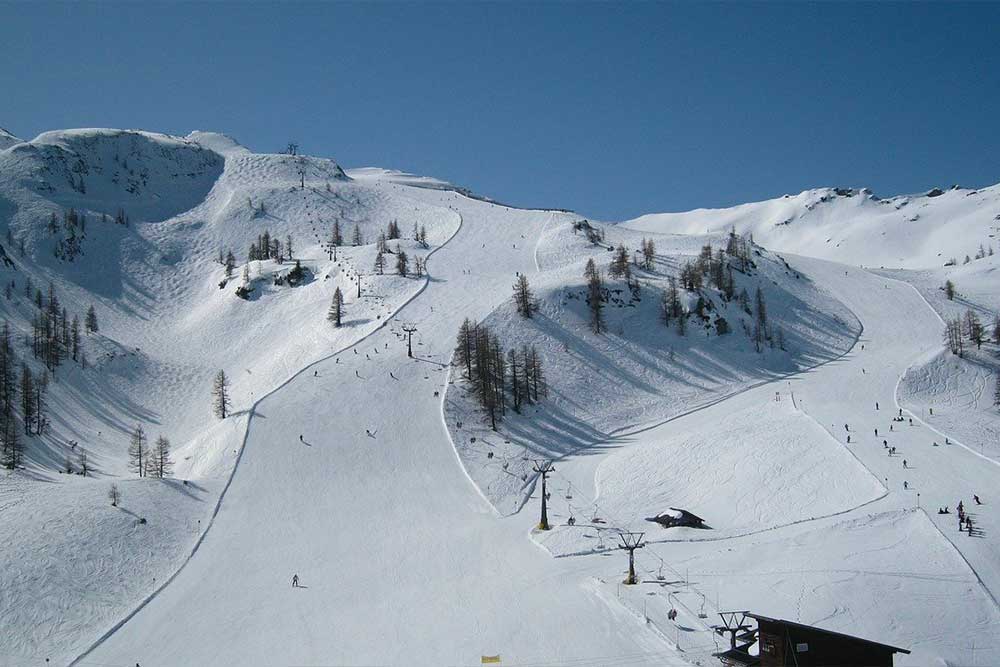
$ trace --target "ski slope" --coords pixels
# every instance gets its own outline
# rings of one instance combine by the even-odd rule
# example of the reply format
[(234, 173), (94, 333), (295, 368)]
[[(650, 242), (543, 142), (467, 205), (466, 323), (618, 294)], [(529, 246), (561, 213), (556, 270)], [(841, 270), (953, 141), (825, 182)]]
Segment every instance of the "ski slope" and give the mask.
[[(146, 132), (91, 129), (46, 133), (28, 143), (0, 133), (0, 217), (14, 238), (2, 241), (17, 288), (0, 306), (20, 339), (36, 308), (20, 294), (24, 278), (55, 286), (75, 311), (94, 302), (103, 326), (85, 341), (93, 368), (63, 367), (51, 392), (53, 422), (47, 436), (30, 439), (25, 468), (0, 474), (0, 572), (0, 664), (159, 665), (192, 664), (477, 664), (483, 655), (502, 655), (503, 664), (710, 664), (719, 640), (707, 629), (719, 609), (745, 608), (915, 649), (897, 664), (964, 664), (974, 641), (978, 664), (1000, 663), (1000, 648), (979, 640), (1000, 635), (998, 521), (992, 508), (1000, 468), (983, 442), (993, 425), (983, 398), (988, 374), (941, 354), (939, 315), (967, 305), (991, 313), (993, 257), (946, 269), (939, 265), (993, 242), (998, 186), (881, 200), (864, 191), (818, 190), (732, 209), (649, 216), (606, 228), (608, 244), (657, 240), (656, 267), (641, 274), (642, 300), (618, 297), (605, 335), (590, 334), (579, 293), (583, 261), (592, 256), (604, 268), (611, 254), (571, 233), (575, 213), (507, 207), (437, 179), (377, 168), (344, 170), (332, 159), (254, 153), (226, 135), (200, 131), (178, 138)], [(788, 336), (788, 350), (751, 351), (742, 333), (719, 336), (697, 321), (687, 339), (661, 327), (656, 306), (665, 280), (708, 241), (718, 247), (732, 225), (763, 243), (740, 287), (766, 289), (771, 316)], [(510, 417), (492, 433), (450, 365), (458, 326), (467, 317), (491, 325), (511, 344), (536, 343), (544, 355), (551, 395), (529, 415)], [(124, 445), (136, 421), (173, 438), (177, 468), (174, 480), (135, 479), (125, 468)], [(426, 278), (375, 275), (373, 240), (395, 218), (403, 229), (399, 249), (428, 259)], [(246, 248), (265, 228), (281, 240), (291, 234), (308, 279), (295, 289), (275, 283), (293, 264), (245, 260)], [(53, 254), (54, 237), (40, 222), (71, 205), (89, 214), (84, 253), (70, 263)], [(620, 587), (626, 560), (615, 547), (619, 530), (646, 531), (648, 546), (636, 553), (641, 585)], [(549, 483), (551, 532), (535, 531), (540, 489), (528, 466), (538, 456), (557, 459)], [(529, 275), (541, 303), (539, 320), (526, 326), (513, 311), (510, 287), (519, 273)], [(220, 367), (233, 377), (234, 416), (215, 421), (207, 403), (209, 380)], [(711, 530), (664, 529), (644, 519), (679, 506), (704, 517)], [(331, 258), (324, 247), (334, 218), (366, 239)], [(88, 477), (58, 473), (80, 441), (95, 467)], [(336, 286), (346, 293), (346, 326), (335, 330), (324, 318)], [(958, 532), (954, 505), (962, 499), (978, 526), (974, 537)], [(964, 303), (941, 303), (935, 292), (945, 276), (956, 279)], [(233, 249), (240, 263), (228, 283), (215, 259), (220, 249)], [(233, 295), (245, 262), (254, 290), (247, 301)], [(127, 201), (130, 226), (100, 221)], [(736, 328), (745, 315), (722, 300), (715, 306)], [(110, 508), (105, 495), (112, 481), (124, 491), (120, 508)], [(413, 224), (428, 228), (426, 248), (410, 237)], [(911, 268), (884, 274), (857, 265)]]
[[(982, 641), (1000, 631), (996, 592), (1000, 586), (1000, 559), (994, 545), (1000, 521), (990, 504), (971, 508), (973, 493), (992, 495), (1000, 480), (1000, 468), (961, 446), (945, 446), (943, 437), (915, 417), (913, 426), (889, 421), (899, 411), (894, 399), (897, 382), (913, 359), (939, 347), (935, 314), (910, 286), (854, 268), (803, 258), (790, 258), (791, 263), (837, 294), (865, 325), (859, 343), (844, 357), (791, 378), (754, 389), (629, 437), (629, 445), (610, 455), (570, 458), (557, 463), (557, 474), (549, 486), (553, 500), (549, 518), (559, 526), (534, 538), (553, 553), (589, 563), (597, 570), (616, 542), (614, 530), (644, 530), (650, 545), (637, 554), (641, 575), (653, 584), (630, 596), (635, 609), (667, 597), (690, 612), (676, 625), (662, 617), (654, 620), (672, 636), (677, 625), (693, 629), (679, 632), (681, 646), (705, 655), (714, 644), (704, 621), (694, 615), (703, 604), (711, 615), (718, 609), (749, 609), (916, 650), (911, 657), (897, 656), (897, 664), (968, 664), (969, 647), (976, 642), (979, 665), (1000, 661), (1000, 647)], [(753, 437), (756, 427), (778, 429), (788, 418), (793, 393), (796, 420), (808, 419), (825, 433), (808, 436), (799, 446), (828, 449), (834, 441), (852, 462), (838, 465), (832, 451), (806, 478), (767, 449), (775, 443)], [(781, 498), (754, 495), (757, 465), (743, 473), (716, 456), (672, 455), (671, 449), (681, 445), (745, 451), (748, 462), (763, 453), (773, 462), (766, 488), (780, 490)], [(723, 530), (664, 529), (641, 519), (666, 510), (668, 506), (684, 506)], [(856, 488), (869, 488), (838, 508), (825, 506), (858, 463), (866, 469)], [(760, 511), (771, 521), (733, 537), (725, 522)], [(982, 532), (972, 537), (957, 531), (956, 503), (962, 499)], [(750, 425), (734, 433), (725, 426), (742, 415)], [(881, 440), (897, 447), (897, 455), (889, 457)], [(659, 458), (665, 470), (657, 472), (648, 461)], [(832, 492), (817, 502), (817, 485)], [(873, 481), (886, 489), (872, 498)], [(936, 509), (948, 505), (952, 514), (939, 516)], [(575, 526), (564, 525), (571, 512), (578, 519)], [(904, 319), (913, 325), (902, 330), (897, 324)], [(847, 445), (845, 423), (854, 437)]]
[[(505, 661), (528, 663), (544, 660), (610, 660), (619, 655), (650, 654), (637, 664), (680, 664), (656, 635), (615, 613), (579, 585), (559, 586), (560, 568), (525, 539), (523, 520), (500, 521), (464, 474), (442, 421), (440, 392), (445, 387), (454, 331), (464, 316), (482, 317), (507, 294), (513, 270), (532, 271), (534, 240), (547, 223), (563, 214), (513, 210), (429, 190), (424, 196), (456, 207), (464, 221), (458, 235), (431, 258), (429, 286), (382, 328), (354, 347), (309, 367), (254, 407), (243, 455), (207, 538), (175, 580), (79, 662), (162, 664), (304, 663), (317, 661), (342, 664), (445, 664), (477, 662), (480, 655), (501, 653)], [(403, 323), (417, 325), (416, 359), (409, 360), (399, 335)], [(477, 280), (462, 280), (463, 270), (475, 267)], [(295, 572), (305, 588), (289, 586)], [(170, 634), (160, 632), (163, 622), (172, 625)]]

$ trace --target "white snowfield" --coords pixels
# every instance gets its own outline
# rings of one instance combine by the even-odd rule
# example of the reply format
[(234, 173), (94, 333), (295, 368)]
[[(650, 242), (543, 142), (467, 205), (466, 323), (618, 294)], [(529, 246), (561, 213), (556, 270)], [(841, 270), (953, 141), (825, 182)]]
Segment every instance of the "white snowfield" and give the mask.
[[(604, 268), (611, 256), (571, 234), (574, 213), (515, 209), (469, 195), (441, 181), (380, 169), (345, 170), (329, 159), (254, 154), (224, 135), (200, 132), (183, 137), (91, 129), (50, 134), (0, 152), (0, 216), (28, 253), (12, 252), (18, 297), (1, 302), (12, 327), (24, 334), (35, 306), (19, 296), (24, 274), (43, 287), (50, 279), (71, 308), (98, 307), (102, 330), (85, 340), (93, 368), (63, 366), (51, 391), (51, 433), (29, 440), (26, 467), (0, 475), (0, 664), (159, 665), (424, 665), (479, 664), (483, 655), (520, 665), (709, 665), (721, 641), (708, 630), (720, 609), (745, 608), (913, 649), (897, 665), (1000, 663), (1000, 555), (995, 507), (1000, 470), (972, 441), (945, 445), (946, 425), (915, 410), (898, 423), (897, 387), (911, 365), (941, 355), (940, 319), (913, 286), (852, 266), (761, 250), (739, 287), (764, 287), (772, 317), (788, 336), (788, 350), (752, 351), (734, 304), (717, 304), (735, 331), (722, 337), (697, 325), (683, 338), (658, 322), (656, 308), (666, 275), (736, 224), (764, 246), (878, 266), (933, 267), (940, 239), (947, 254), (978, 239), (961, 235), (980, 223), (969, 201), (987, 209), (994, 189), (880, 203), (863, 194), (812, 195), (724, 212), (648, 218), (606, 230), (608, 244), (655, 238), (657, 268), (641, 275), (643, 300), (608, 310), (609, 332), (590, 334), (578, 292), (587, 256)], [(450, 363), (459, 325), (466, 316), (495, 328), (505, 347), (536, 344), (544, 358), (550, 397), (491, 432)], [(124, 468), (127, 433), (137, 421), (173, 437), (177, 462), (175, 480), (134, 479)], [(292, 265), (250, 261), (253, 293), (247, 301), (235, 296), (249, 243), (266, 229), (283, 241), (288, 234), (310, 279), (294, 288), (274, 284)], [(427, 259), (427, 278), (373, 275), (373, 240), (395, 218), (402, 228), (401, 250)], [(71, 263), (54, 258), (43, 220), (71, 204), (89, 214), (84, 253)], [(938, 217), (879, 257), (873, 239), (894, 228), (880, 212), (912, 208), (955, 219), (949, 232)], [(648, 545), (636, 553), (639, 586), (619, 587), (628, 560), (614, 548), (619, 530), (646, 531)], [(519, 272), (530, 277), (541, 305), (537, 320), (527, 325), (511, 310), (511, 286)], [(234, 415), (220, 422), (209, 411), (209, 380), (221, 368), (233, 378)], [(556, 459), (548, 484), (551, 531), (536, 531), (541, 486), (527, 473), (534, 458)], [(56, 473), (71, 438), (89, 449), (96, 469), (89, 477)], [(675, 506), (702, 516), (711, 529), (663, 528), (644, 520)], [(347, 296), (345, 326), (334, 330), (325, 317), (335, 285)], [(336, 218), (348, 243), (333, 261), (323, 248)], [(232, 249), (240, 265), (224, 288), (218, 249)], [(974, 518), (977, 534), (958, 533), (955, 505), (961, 499)], [(135, 212), (128, 227), (98, 221), (120, 206)], [(822, 240), (824, 225), (849, 231), (839, 250)], [(800, 212), (794, 222), (766, 232), (786, 205)], [(115, 480), (124, 494), (120, 509), (110, 507), (104, 495)], [(413, 223), (427, 227), (427, 249), (411, 238)], [(366, 243), (349, 246), (355, 223)], [(904, 400), (925, 397), (919, 386)]]
[(808, 190), (799, 194), (722, 209), (700, 209), (688, 212), (645, 215), (624, 224), (633, 229), (688, 234), (727, 231), (734, 226), (740, 233), (751, 233), (757, 242), (768, 248), (871, 267), (916, 268), (940, 267), (951, 259), (962, 260), (965, 255), (974, 255), (979, 245), (997, 245), (995, 235), (1000, 225), (1000, 184), (976, 190), (955, 186), (946, 190), (937, 189), (921, 194), (880, 198), (867, 189), (827, 188)]

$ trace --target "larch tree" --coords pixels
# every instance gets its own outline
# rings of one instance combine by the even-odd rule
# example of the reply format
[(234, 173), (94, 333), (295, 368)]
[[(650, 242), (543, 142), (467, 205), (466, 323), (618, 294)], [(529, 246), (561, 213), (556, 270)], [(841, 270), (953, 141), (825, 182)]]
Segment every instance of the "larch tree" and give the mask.
[(137, 424), (131, 434), (128, 449), (128, 466), (130, 471), (137, 473), (140, 478), (146, 475), (148, 466), (148, 459), (147, 440), (144, 429), (141, 424)]
[(167, 477), (171, 475), (174, 464), (171, 457), (169, 440), (165, 436), (160, 435), (155, 442), (150, 457), (150, 476), (161, 478)]
[(643, 268), (647, 270), (652, 270), (654, 266), (655, 254), (655, 246), (652, 239), (642, 239)]
[(328, 313), (328, 321), (332, 322), (334, 327), (340, 327), (342, 323), (343, 307), (343, 296), (339, 285), (334, 291), (331, 304)]
[(108, 497), (113, 507), (117, 507), (119, 502), (121, 501), (121, 494), (117, 484), (112, 483), (109, 489)]
[(26, 362), (22, 362), (21, 369), (20, 387), (21, 395), (21, 403), (24, 431), (26, 435), (31, 435), (33, 425), (35, 421), (34, 379), (30, 369)]
[[(587, 302), (590, 312), (590, 324), (592, 331), (596, 334), (602, 333), (605, 329), (605, 325), (603, 313), (604, 304), (603, 283), (600, 273), (595, 270), (591, 272), (588, 271), (589, 275), (587, 286)], [(590, 260), (586, 268), (590, 268)]]
[(527, 278), (525, 274), (521, 273), (513, 286), (514, 296), (517, 311), (523, 318), (531, 318), (537, 307)]
[(359, 246), (363, 245), (363, 239), (361, 233), (359, 224), (355, 223), (352, 234), (352, 246)]
[(407, 254), (397, 246), (396, 249), (396, 267), (398, 275), (405, 277), (408, 275), (409, 267), (409, 260)]
[(619, 244), (615, 251), (609, 270), (609, 274), (616, 279), (628, 278), (630, 273), (629, 264), (629, 251), (623, 244)]
[(223, 370), (220, 370), (215, 377), (212, 390), (213, 406), (213, 411), (216, 416), (221, 419), (225, 419), (228, 415), (231, 402), (229, 395), (229, 381)]
[(385, 260), (384, 253), (383, 249), (380, 247), (376, 249), (376, 254), (374, 264), (374, 268), (375, 272), (379, 275), (383, 275), (385, 268)]

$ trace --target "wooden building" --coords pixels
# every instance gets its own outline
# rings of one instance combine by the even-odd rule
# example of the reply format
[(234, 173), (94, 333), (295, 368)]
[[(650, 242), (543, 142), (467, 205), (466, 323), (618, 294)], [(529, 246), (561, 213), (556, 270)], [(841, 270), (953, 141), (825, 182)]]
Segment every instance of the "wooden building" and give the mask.
[[(908, 650), (852, 636), (798, 623), (743, 611), (720, 613), (724, 624), (714, 628), (719, 635), (730, 634), (731, 649), (715, 654), (723, 664), (731, 667), (756, 665), (767, 667), (892, 667), (895, 653), (909, 654)], [(755, 643), (758, 647), (757, 655), (752, 655), (749, 650)], [(756, 621), (756, 628), (750, 623)]]

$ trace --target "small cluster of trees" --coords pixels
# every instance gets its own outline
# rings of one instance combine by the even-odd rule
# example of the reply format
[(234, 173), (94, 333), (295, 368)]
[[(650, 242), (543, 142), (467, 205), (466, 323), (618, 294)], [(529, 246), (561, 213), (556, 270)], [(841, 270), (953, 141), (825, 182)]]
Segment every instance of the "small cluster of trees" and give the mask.
[[(137, 424), (131, 434), (128, 449), (128, 465), (131, 472), (137, 473), (139, 477), (151, 477), (162, 478), (170, 476), (174, 465), (170, 452), (170, 442), (165, 436), (160, 435), (151, 447), (147, 443), (147, 437), (141, 424)], [(113, 506), (117, 504), (118, 498), (111, 498)]]
[[(263, 260), (274, 259), (280, 263), (287, 259), (292, 259), (293, 238), (288, 235), (284, 244), (277, 237), (273, 238), (266, 229), (263, 234), (258, 235), (257, 241), (251, 243), (248, 255), (248, 261)], [(231, 271), (227, 276), (231, 275)]]
[(584, 232), (589, 242), (595, 245), (603, 245), (604, 241), (604, 232), (602, 228), (599, 228), (592, 225), (586, 220), (578, 220), (573, 222), (573, 229), (574, 233), (580, 231)]
[[(944, 343), (952, 353), (960, 357), (964, 356), (965, 349), (964, 345), (966, 339), (980, 350), (987, 337), (987, 329), (976, 312), (969, 308), (962, 317), (956, 317), (946, 321), (943, 336)], [(995, 315), (992, 325), (992, 337), (995, 343), (1000, 345), (1000, 315)]]
[(387, 227), (386, 234), (387, 239), (391, 240), (395, 240), (400, 238), (401, 236), (398, 223), (395, 219), (388, 223)]
[(414, 222), (413, 231), (413, 238), (421, 247), (425, 249), (429, 248), (429, 245), (427, 241), (427, 236), (426, 227), (423, 225), (418, 226), (416, 222)]
[(497, 423), (506, 415), (509, 395), (510, 405), (517, 413), (525, 406), (536, 402), (546, 395), (546, 385), (541, 358), (534, 346), (524, 345), (520, 350), (512, 349), (505, 351), (497, 336), (486, 326), (466, 318), (460, 328), (455, 352), (454, 363), (461, 368), (465, 379), (470, 382), (472, 390), (480, 405), (486, 412), (493, 430), (497, 429)]
[[(30, 346), (34, 357), (43, 361), (48, 369), (54, 372), (67, 357), (86, 367), (86, 355), (82, 348), (79, 316), (74, 314), (71, 319), (66, 308), (61, 305), (52, 283), (49, 284), (47, 299), (39, 288), (35, 290), (34, 302), (38, 310), (32, 319), (32, 331)], [(88, 333), (97, 331), (98, 326), (96, 313), (92, 305), (85, 316), (85, 326)], [(30, 292), (31, 287), (30, 280), (26, 282), (26, 292)]]
[[(386, 239), (384, 234), (380, 237), (376, 247), (376, 254), (373, 267), (376, 274), (383, 276), (387, 267), (385, 254), (393, 254), (395, 257), (395, 268), (398, 275), (405, 277), (409, 275), (411, 271), (409, 255), (397, 244), (394, 251), (389, 249), (385, 243)], [(420, 257), (414, 257), (414, 263), (413, 272), (416, 277), (422, 277), (426, 269), (426, 263), (424, 258)]]
[[(73, 207), (63, 213), (62, 228), (65, 232), (65, 237), (60, 236), (56, 242), (53, 251), (56, 258), (67, 261), (73, 261), (77, 255), (81, 254), (83, 250), (82, 244), (85, 237), (86, 225), (87, 220), (85, 214), (76, 212)], [(60, 233), (60, 227), (56, 213), (52, 211), (48, 226), (49, 233), (54, 236)]]
[(48, 386), (48, 372), (44, 369), (33, 375), (28, 363), (20, 362), (20, 381), (18, 382), (18, 366), (11, 342), (12, 333), (6, 320), (0, 330), (0, 463), (10, 470), (22, 464), (23, 454), (23, 444), (18, 436), (17, 408), (20, 407), (24, 435), (41, 434), (48, 423), (46, 415), (46, 397)]

